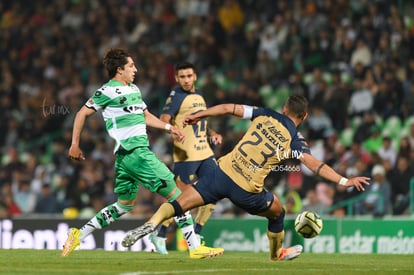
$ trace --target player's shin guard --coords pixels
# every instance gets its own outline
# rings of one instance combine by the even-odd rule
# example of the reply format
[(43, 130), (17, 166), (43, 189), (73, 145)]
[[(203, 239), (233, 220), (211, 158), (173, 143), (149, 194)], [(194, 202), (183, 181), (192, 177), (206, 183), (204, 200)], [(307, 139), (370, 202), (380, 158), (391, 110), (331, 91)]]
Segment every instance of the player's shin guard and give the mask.
[(150, 219), (147, 223), (151, 223), (154, 227), (155, 228), (161, 223), (166, 220), (176, 215), (176, 210), (172, 203), (170, 203), (166, 202), (168, 203), (163, 203)]
[(271, 260), (278, 260), (281, 252), (284, 236), (284, 229), (283, 231), (285, 212), (283, 208), (282, 207), (282, 211), (280, 215), (275, 219), (268, 219), (268, 227), (267, 234), (269, 241), (270, 256)]
[(188, 211), (183, 214), (184, 215), (174, 217), (174, 219), (181, 230), (190, 250), (192, 250), (197, 249), (200, 245), (199, 239), (197, 238), (195, 233), (194, 230), (193, 220), (189, 211)]
[(213, 212), (215, 207), (215, 204), (206, 204), (208, 205), (200, 206), (198, 209), (197, 215), (195, 219), (196, 225), (195, 230), (197, 234), (200, 234), (202, 228), (207, 221), (209, 219)]
[(109, 205), (102, 209), (90, 220), (80, 229), (80, 239), (83, 240), (87, 236), (97, 229), (101, 229), (108, 226), (111, 223), (119, 219), (123, 215), (133, 209), (133, 205), (123, 205), (117, 202), (115, 204)]
[(277, 233), (267, 231), (267, 236), (269, 240), (270, 259), (274, 261), (277, 261), (279, 258), (281, 252), (284, 236), (284, 231)]

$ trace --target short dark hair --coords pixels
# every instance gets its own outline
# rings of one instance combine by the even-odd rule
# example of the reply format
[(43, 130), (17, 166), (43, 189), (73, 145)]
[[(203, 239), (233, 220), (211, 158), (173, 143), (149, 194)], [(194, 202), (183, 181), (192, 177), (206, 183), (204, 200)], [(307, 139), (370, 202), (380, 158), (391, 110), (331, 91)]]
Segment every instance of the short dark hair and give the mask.
[(193, 69), (194, 73), (196, 71), (195, 68), (194, 64), (193, 64), (189, 62), (186, 61), (178, 63), (175, 65), (175, 73), (177, 74), (179, 70), (189, 69)]
[(124, 50), (120, 48), (110, 48), (106, 53), (103, 59), (103, 63), (108, 74), (109, 78), (113, 78), (116, 75), (118, 67), (123, 68), (128, 62), (127, 58), (132, 56), (129, 53)]
[(287, 100), (286, 105), (287, 109), (288, 109), (290, 114), (298, 118), (299, 118), (303, 119), (308, 111), (308, 101), (305, 96), (299, 95), (291, 95)]

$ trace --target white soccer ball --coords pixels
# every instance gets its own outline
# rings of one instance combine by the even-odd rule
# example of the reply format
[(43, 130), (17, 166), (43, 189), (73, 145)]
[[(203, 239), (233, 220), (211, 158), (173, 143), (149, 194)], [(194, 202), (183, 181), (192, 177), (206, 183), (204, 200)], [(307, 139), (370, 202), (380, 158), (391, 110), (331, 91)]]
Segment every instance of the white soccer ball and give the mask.
[(305, 211), (301, 213), (296, 217), (294, 226), (297, 233), (304, 238), (312, 238), (317, 236), (321, 231), (323, 227), (323, 222), (319, 215), (315, 212), (311, 211)]

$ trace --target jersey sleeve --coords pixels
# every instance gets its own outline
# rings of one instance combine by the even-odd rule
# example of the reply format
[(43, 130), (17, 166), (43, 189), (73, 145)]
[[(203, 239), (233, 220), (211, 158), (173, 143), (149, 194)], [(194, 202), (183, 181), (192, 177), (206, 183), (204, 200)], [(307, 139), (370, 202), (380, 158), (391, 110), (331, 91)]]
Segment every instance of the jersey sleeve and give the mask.
[(303, 153), (311, 154), (310, 148), (302, 134), (298, 131), (294, 137), (292, 141), (291, 146), (292, 152), (296, 152)]
[(262, 107), (252, 106), (248, 106), (252, 108), (253, 108), (252, 113), (252, 115), (250, 119), (252, 120), (257, 117), (260, 116), (264, 115), (265, 116), (272, 116), (273, 114), (267, 109)]
[(104, 94), (104, 89), (102, 88), (98, 90), (88, 99), (88, 100), (85, 104), (86, 107), (95, 109), (97, 111), (104, 108), (108, 105), (111, 100), (112, 99), (108, 96)]
[(173, 117), (178, 113), (179, 109), (184, 98), (178, 94), (177, 94), (175, 90), (172, 90), (169, 96), (166, 101), (166, 102), (162, 111), (162, 114), (167, 114)]

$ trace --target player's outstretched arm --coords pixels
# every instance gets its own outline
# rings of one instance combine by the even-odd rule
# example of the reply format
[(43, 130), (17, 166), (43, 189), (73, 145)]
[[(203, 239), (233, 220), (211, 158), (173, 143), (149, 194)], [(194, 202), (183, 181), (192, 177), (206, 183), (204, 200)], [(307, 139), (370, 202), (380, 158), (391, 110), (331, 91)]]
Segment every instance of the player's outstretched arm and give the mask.
[(161, 120), (146, 109), (144, 112), (145, 117), (147, 125), (151, 127), (165, 130), (171, 133), (173, 139), (178, 141), (183, 142), (185, 137), (184, 133), (181, 130), (174, 126)]
[(230, 114), (239, 117), (243, 117), (244, 110), (244, 106), (237, 104), (229, 103), (227, 104), (222, 104), (216, 105), (205, 110), (195, 113), (196, 114), (187, 115), (184, 120), (184, 125), (195, 124), (202, 118), (207, 117), (226, 115)]
[(356, 177), (349, 179), (340, 175), (332, 168), (328, 165), (319, 160), (318, 160), (311, 155), (304, 152), (303, 155), (299, 159), (302, 163), (317, 175), (336, 183), (340, 185), (346, 186), (348, 187), (353, 186), (359, 191), (365, 191), (364, 185), (369, 185), (370, 178), (366, 177)]
[(91, 115), (95, 114), (96, 111), (94, 109), (83, 106), (76, 114), (73, 126), (72, 135), (72, 140), (71, 145), (68, 151), (68, 157), (75, 160), (84, 160), (85, 158), (79, 146), (80, 140), (80, 136), (84, 126), (86, 119)]

